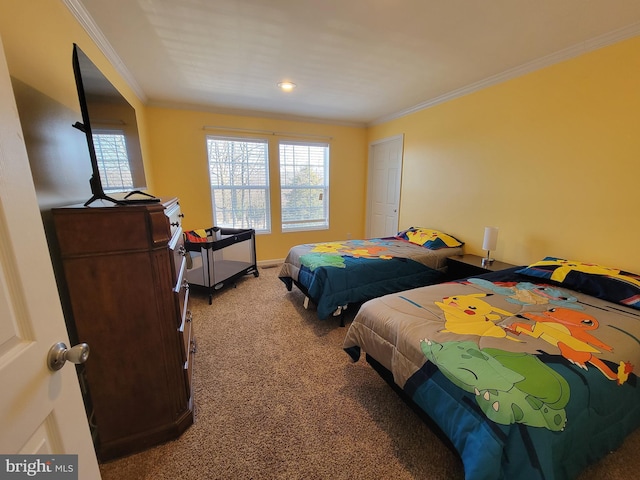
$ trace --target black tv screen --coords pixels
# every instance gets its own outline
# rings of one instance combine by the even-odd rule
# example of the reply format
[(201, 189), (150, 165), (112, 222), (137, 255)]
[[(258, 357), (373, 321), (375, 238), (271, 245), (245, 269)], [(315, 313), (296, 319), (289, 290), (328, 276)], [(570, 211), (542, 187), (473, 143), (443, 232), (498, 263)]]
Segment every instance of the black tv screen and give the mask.
[(135, 110), (79, 47), (74, 43), (73, 54), (73, 65), (83, 122), (73, 125), (85, 133), (87, 140), (92, 167), (92, 177), (90, 181), (92, 196), (84, 205), (88, 205), (98, 198), (116, 203), (126, 203), (158, 201), (156, 197), (145, 193), (146, 183)]

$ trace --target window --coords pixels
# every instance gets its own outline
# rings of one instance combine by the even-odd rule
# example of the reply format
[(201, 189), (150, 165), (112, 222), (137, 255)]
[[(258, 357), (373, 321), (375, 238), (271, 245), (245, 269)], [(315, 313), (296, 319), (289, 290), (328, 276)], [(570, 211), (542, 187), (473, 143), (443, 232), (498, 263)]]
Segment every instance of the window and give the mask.
[(128, 156), (125, 136), (124, 132), (110, 130), (107, 132), (97, 132), (92, 135), (97, 161), (103, 188), (105, 192), (124, 191), (133, 189), (134, 185)]
[(329, 179), (328, 175), (329, 155), (329, 146), (325, 143), (280, 142), (279, 149), (281, 193), (282, 227), (283, 232), (301, 230), (324, 229), (329, 228), (328, 207), (328, 197)]
[(257, 232), (268, 233), (271, 229), (269, 194), (268, 159), (268, 141), (208, 136), (207, 141), (208, 160), (213, 209), (213, 221), (215, 226), (233, 228), (252, 228)]

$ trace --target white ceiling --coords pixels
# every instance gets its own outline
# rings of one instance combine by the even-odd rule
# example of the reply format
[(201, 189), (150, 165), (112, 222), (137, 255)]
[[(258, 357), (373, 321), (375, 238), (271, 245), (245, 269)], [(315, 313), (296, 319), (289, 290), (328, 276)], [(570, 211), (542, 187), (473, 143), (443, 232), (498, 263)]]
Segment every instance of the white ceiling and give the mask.
[[(183, 107), (287, 118), (305, 118), (344, 124), (365, 125), (388, 119), (579, 54), (640, 33), (640, 0), (190, 0), (64, 0), (146, 104)], [(275, 85), (285, 79), (298, 84), (292, 93), (281, 92)]]

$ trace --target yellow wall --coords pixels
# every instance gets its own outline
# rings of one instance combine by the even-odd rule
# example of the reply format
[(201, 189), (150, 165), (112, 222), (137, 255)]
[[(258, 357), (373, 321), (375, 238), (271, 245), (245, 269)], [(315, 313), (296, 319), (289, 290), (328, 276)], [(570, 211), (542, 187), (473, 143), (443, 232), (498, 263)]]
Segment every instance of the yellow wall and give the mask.
[(157, 195), (180, 195), (186, 215), (185, 228), (198, 228), (212, 223), (206, 164), (203, 125), (293, 132), (331, 136), (331, 229), (327, 231), (281, 234), (279, 222), (278, 179), (276, 165), (272, 165), (272, 234), (258, 237), (259, 260), (282, 258), (292, 244), (345, 238), (349, 232), (354, 238), (364, 236), (367, 142), (404, 133), (404, 164), (400, 226), (425, 225), (443, 229), (465, 240), (467, 252), (481, 254), (482, 227), (493, 224), (501, 228), (495, 257), (511, 263), (528, 263), (549, 254), (596, 262), (640, 272), (640, 255), (636, 246), (640, 231), (637, 219), (637, 181), (640, 171), (640, 88), (640, 38), (633, 38), (443, 104), (367, 129), (145, 107), (96, 47), (62, 2), (46, 0), (0, 0), (0, 28), (11, 76), (80, 115), (71, 65), (72, 43), (77, 43), (137, 110), (149, 190)]
[[(78, 45), (123, 95), (135, 109), (140, 130), (142, 149), (148, 184), (152, 188), (153, 168), (148, 154), (144, 105), (104, 56), (82, 27), (75, 19), (62, 1), (40, 0), (30, 0), (26, 2), (11, 0), (0, 0), (0, 32), (11, 77), (22, 82), (43, 96), (77, 113), (77, 121), (82, 121), (72, 66), (72, 54), (73, 42)], [(87, 177), (86, 183), (87, 199), (91, 196)], [(86, 151), (86, 162), (91, 162)], [(65, 172), (52, 172), (57, 175)]]
[(538, 260), (547, 255), (558, 256), (640, 272), (640, 233), (638, 183), (640, 172), (640, 36), (386, 123), (369, 128), (368, 141), (405, 133), (400, 227), (419, 225), (443, 229), (465, 241), (467, 253), (485, 254), (482, 249), (483, 226), (494, 225), (500, 228), (495, 258), (511, 263), (522, 264)]
[[(45, 172), (35, 180), (42, 210), (62, 204), (84, 202), (90, 198), (89, 180), (90, 162), (84, 141), (70, 126), (75, 111), (80, 122), (80, 112), (71, 59), (73, 42), (77, 44), (135, 108), (140, 132), (148, 191), (159, 196), (179, 196), (185, 213), (185, 228), (202, 228), (213, 224), (206, 155), (205, 136), (204, 125), (223, 125), (227, 127), (276, 131), (330, 137), (330, 230), (281, 234), (278, 183), (277, 150), (271, 150), (271, 181), (272, 235), (259, 235), (256, 244), (259, 261), (284, 258), (290, 247), (298, 243), (342, 239), (349, 234), (355, 239), (364, 235), (365, 184), (366, 172), (366, 130), (361, 128), (213, 114), (199, 111), (174, 110), (146, 107), (103, 55), (85, 31), (61, 1), (35, 0), (20, 2), (13, 0), (0, 0), (0, 29), (10, 73), (23, 96), (40, 96), (42, 108), (58, 108), (66, 111), (51, 118), (46, 125), (30, 125), (34, 138), (46, 138), (44, 129), (52, 133), (54, 128), (69, 135), (63, 139), (58, 135), (46, 142), (55, 143), (55, 137), (67, 145), (77, 137), (79, 143), (71, 153), (77, 158), (69, 159), (69, 152), (54, 144), (32, 161), (38, 162), (36, 170)], [(45, 192), (49, 187), (46, 175), (57, 176), (57, 192)], [(28, 150), (36, 151), (35, 146), (27, 140)], [(37, 112), (28, 117), (30, 121), (41, 112)], [(74, 194), (68, 195), (69, 187), (74, 187)], [(70, 171), (76, 174), (71, 185)], [(78, 166), (82, 172), (74, 172)]]
[[(224, 126), (229, 128), (292, 133), (303, 135), (330, 137), (330, 230), (321, 230), (281, 233), (277, 140), (285, 137), (245, 134), (252, 137), (275, 139), (270, 145), (271, 234), (258, 235), (256, 239), (257, 256), (260, 261), (283, 259), (292, 246), (301, 243), (346, 239), (349, 233), (354, 238), (362, 238), (364, 230), (366, 168), (366, 130), (361, 128), (217, 114), (208, 112), (155, 108), (147, 108), (150, 144), (155, 174), (155, 195), (178, 195), (184, 215), (184, 229), (206, 228), (213, 225), (211, 198), (207, 162), (206, 135), (244, 135), (235, 132), (216, 130), (204, 130), (204, 126)], [(308, 138), (312, 141), (318, 141), (313, 137)]]

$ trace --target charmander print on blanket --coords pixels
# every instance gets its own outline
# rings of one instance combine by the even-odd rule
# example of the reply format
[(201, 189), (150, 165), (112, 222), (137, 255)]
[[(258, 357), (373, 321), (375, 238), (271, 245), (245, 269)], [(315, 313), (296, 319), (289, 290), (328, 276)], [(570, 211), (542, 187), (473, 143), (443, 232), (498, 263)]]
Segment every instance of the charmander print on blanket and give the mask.
[(457, 448), (463, 461), (467, 478), (569, 479), (619, 445), (627, 434), (640, 426), (640, 386), (635, 372), (640, 365), (640, 314), (635, 310), (565, 288), (536, 281), (509, 271), (397, 293), (365, 303), (349, 328), (344, 345), (346, 351), (356, 360), (361, 348), (392, 372), (394, 380), (436, 422)]

